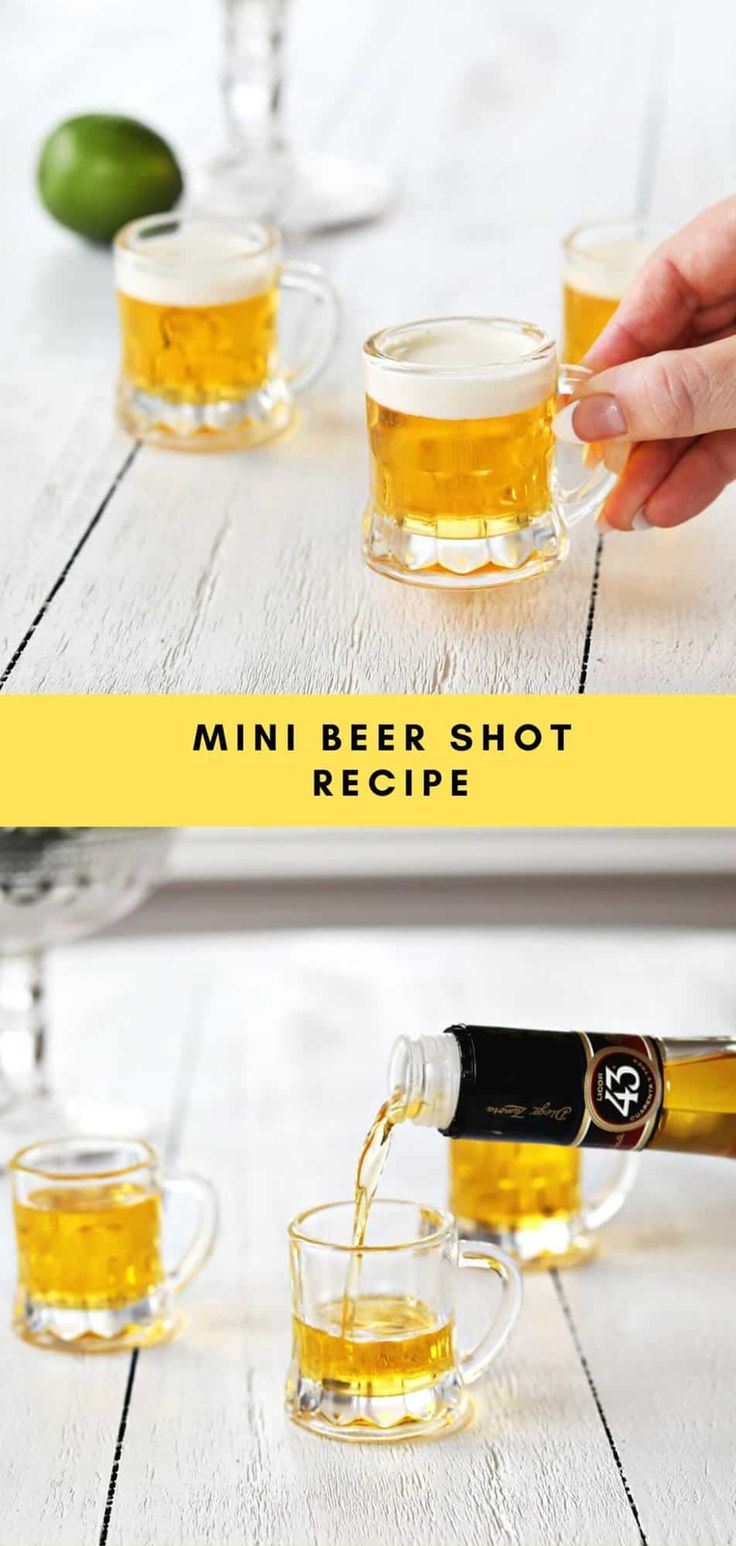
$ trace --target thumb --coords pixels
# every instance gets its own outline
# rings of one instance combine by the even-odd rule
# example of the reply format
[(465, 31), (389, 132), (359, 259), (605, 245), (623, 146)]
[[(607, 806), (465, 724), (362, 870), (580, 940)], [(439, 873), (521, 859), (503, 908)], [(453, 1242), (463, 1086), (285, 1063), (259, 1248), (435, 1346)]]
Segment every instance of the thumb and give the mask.
[(652, 355), (602, 371), (583, 384), (574, 401), (561, 410), (554, 421), (555, 432), (563, 441), (588, 442), (616, 439), (646, 441), (696, 436), (713, 431), (736, 428), (736, 336), (702, 346)]

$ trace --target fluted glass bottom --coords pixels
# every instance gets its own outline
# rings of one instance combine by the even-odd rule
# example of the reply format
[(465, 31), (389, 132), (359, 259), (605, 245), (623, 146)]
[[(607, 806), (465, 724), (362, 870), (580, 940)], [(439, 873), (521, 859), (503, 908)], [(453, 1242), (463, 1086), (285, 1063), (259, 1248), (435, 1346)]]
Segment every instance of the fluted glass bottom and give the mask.
[(319, 1382), (306, 1378), (294, 1364), (289, 1373), (286, 1396), (287, 1411), (294, 1422), (306, 1429), (321, 1436), (348, 1442), (370, 1443), (403, 1441), (429, 1437), (456, 1431), (467, 1423), (472, 1413), (470, 1398), (458, 1372), (453, 1370), (431, 1386), (397, 1395), (383, 1396), (358, 1395), (349, 1385), (334, 1381)]
[(364, 515), (363, 538), (364, 561), (378, 573), (407, 584), (434, 589), (473, 590), (509, 584), (544, 573), (564, 560), (569, 544), (556, 515), (550, 513), (514, 531), (492, 536), (454, 539), (416, 533), (403, 524), (387, 517), (370, 503)]
[(241, 449), (259, 444), (285, 432), (295, 417), (295, 406), (284, 381), (277, 379), (239, 399), (185, 403), (164, 395), (145, 392), (123, 378), (117, 389), (117, 414), (122, 427), (137, 440), (161, 447), (189, 451), (220, 451)]
[(74, 1309), (37, 1302), (20, 1291), (16, 1301), (13, 1324), (16, 1334), (37, 1346), (70, 1352), (105, 1353), (148, 1347), (169, 1340), (177, 1332), (178, 1320), (171, 1312), (168, 1293), (163, 1287), (128, 1305), (101, 1309)]

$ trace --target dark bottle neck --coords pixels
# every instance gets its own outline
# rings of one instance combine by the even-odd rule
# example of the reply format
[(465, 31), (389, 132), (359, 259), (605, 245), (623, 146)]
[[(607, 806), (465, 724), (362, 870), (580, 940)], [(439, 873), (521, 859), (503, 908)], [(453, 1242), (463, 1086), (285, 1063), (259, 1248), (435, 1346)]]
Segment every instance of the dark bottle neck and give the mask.
[[(402, 1038), (404, 1085), (409, 1119), (435, 1127), (449, 1137), (628, 1149), (641, 1148), (652, 1139), (661, 1113), (663, 1094), (663, 1048), (655, 1039), (638, 1036), (611, 1036), (582, 1032), (554, 1032), (456, 1024), (439, 1037), (420, 1038), (414, 1043)], [(392, 1075), (402, 1075), (400, 1060), (393, 1060)]]

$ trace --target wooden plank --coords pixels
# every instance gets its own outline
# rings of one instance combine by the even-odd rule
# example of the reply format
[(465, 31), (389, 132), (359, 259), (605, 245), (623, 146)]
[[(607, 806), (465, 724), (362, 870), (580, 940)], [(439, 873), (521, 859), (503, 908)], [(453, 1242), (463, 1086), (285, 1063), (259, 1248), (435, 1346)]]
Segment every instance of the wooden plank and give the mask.
[(734, 656), (734, 618), (736, 614), (736, 495), (729, 489), (710, 511), (674, 531), (605, 536), (586, 690), (594, 692), (730, 692), (736, 687)]
[[(236, 1338), (231, 1330), (227, 1350), (208, 1318), (201, 1341), (191, 1340), (185, 1373), (179, 1349), (167, 1362), (151, 1354), (141, 1361), (109, 1536), (110, 1542), (196, 1541), (284, 1546), (290, 1543), (372, 1546), (406, 1537), (430, 1546), (484, 1546), (488, 1540), (537, 1542), (602, 1540), (613, 1523), (616, 1542), (639, 1542), (603, 1436), (592, 1424), (590, 1399), (578, 1364), (559, 1333), (560, 1318), (547, 1279), (532, 1283), (525, 1307), (525, 1347), (497, 1371), (473, 1429), (445, 1443), (442, 1454), (403, 1447), (390, 1450), (344, 1449), (286, 1429), (281, 1388), (288, 1352), (285, 1296), (243, 1282), (239, 1299), (220, 1305), (220, 1316), (248, 1322)], [(598, 1489), (587, 1489), (586, 1455), (595, 1469)], [(556, 1427), (556, 1439), (551, 1445), (546, 1435)]]
[[(53, 960), (49, 986), (53, 1068), (60, 1093), (89, 1100), (104, 1099), (123, 1106), (149, 1102), (160, 1137), (165, 1137), (185, 1095), (200, 987), (206, 968), (203, 958), (192, 968), (188, 946), (149, 947), (139, 940), (136, 944), (91, 944), (62, 952)], [(7, 1327), (0, 1338), (0, 1382), (5, 1396), (0, 1406), (0, 1541), (3, 1546), (96, 1546), (100, 1533), (129, 1366), (129, 1358), (73, 1357), (28, 1347), (16, 1340)], [(0, 1219), (0, 1283), (6, 1318), (9, 1322), (15, 1261), (9, 1205), (6, 1194)]]
[[(661, 1546), (705, 1546), (734, 1539), (734, 1488), (731, 1458), (736, 1431), (732, 1385), (733, 1174), (728, 1163), (702, 1158), (644, 1155), (640, 1182), (629, 1205), (611, 1230), (609, 1251), (594, 1272), (564, 1273), (562, 1288), (649, 1542)], [(733, 973), (736, 959), (732, 933), (705, 938), (692, 934), (678, 947), (665, 938), (643, 944), (640, 937), (622, 950), (615, 939), (596, 949), (595, 967), (599, 983), (605, 983), (607, 1024), (671, 1035), (734, 1034)]]
[[(197, 462), (144, 451), (119, 490), (12, 675), (9, 690), (73, 690), (396, 691), (575, 690), (579, 680), (595, 550), (593, 531), (579, 532), (567, 568), (541, 582), (480, 598), (410, 594), (365, 572), (359, 557), (359, 522), (366, 477), (359, 362), (359, 342), (376, 325), (422, 311), (511, 311), (555, 325), (558, 303), (558, 245), (561, 231), (573, 221), (631, 203), (646, 99), (649, 7), (622, 5), (602, 47), (606, 6), (575, 1), (553, 16), (538, 0), (494, 6), (479, 33), (476, 0), (461, 0), (452, 9), (436, 0), (431, 10), (410, 4), (391, 20), (391, 48), (383, 50), (380, 69), (367, 70), (365, 56), (351, 54), (339, 87), (344, 113), (321, 118), (324, 141), (341, 151), (369, 153), (391, 169), (402, 187), (396, 212), (375, 227), (311, 244), (341, 283), (348, 318), (341, 352), (314, 398), (303, 428), (289, 440), (247, 456)], [(578, 125), (604, 119), (610, 128), (595, 159)], [(313, 76), (317, 50), (304, 27), (300, 71)]]
[(562, 1287), (595, 1388), (613, 1433), (621, 1463), (637, 1505), (645, 1538), (658, 1546), (704, 1546), (733, 1541), (736, 1498), (732, 1462), (736, 1430), (733, 1402), (733, 1179), (725, 1161), (648, 1156), (636, 1195), (615, 1231), (616, 1260), (606, 1259), (597, 1281), (589, 1273), (565, 1273)]
[[(596, 692), (733, 691), (736, 680), (734, 665), (734, 622), (736, 603), (736, 494), (729, 488), (710, 511), (675, 531), (606, 536), (595, 613), (587, 687)], [(663, 13), (653, 95), (661, 95), (661, 117), (651, 125), (656, 142), (650, 147), (651, 167), (647, 177), (652, 215), (679, 222), (733, 191), (734, 104), (731, 83), (736, 65), (736, 35), (731, 19), (717, 0), (697, 10), (678, 1)]]
[[(530, 1279), (522, 1327), (489, 1379), (476, 1425), (469, 1433), (441, 1445), (388, 1452), (348, 1451), (290, 1430), (280, 1405), (288, 1351), (288, 1296), (284, 1229), (287, 1218), (303, 1205), (345, 1193), (359, 1136), (382, 1092), (387, 1049), (397, 1029), (417, 1034), (461, 1016), (565, 1023), (588, 1016), (602, 1023), (639, 1022), (649, 1007), (641, 983), (666, 967), (672, 985), (659, 1018), (689, 982), (680, 945), (582, 933), (424, 934), (409, 930), (397, 934), (333, 933), (245, 941), (223, 951), (205, 1039), (209, 1052), (193, 1094), (186, 1146), (216, 1178), (223, 1205), (223, 1235), (209, 1282), (191, 1295), (193, 1322), (186, 1341), (140, 1362), (111, 1523), (110, 1546), (167, 1541), (290, 1543), (380, 1543), (419, 1538), (428, 1543), (639, 1541), (636, 1523), (567, 1326), (549, 1279)], [(439, 1199), (444, 1195), (445, 1147), (436, 1135), (407, 1130), (397, 1138), (385, 1191)], [(599, 1293), (600, 1313), (606, 1323), (624, 1281), (617, 1272), (610, 1293)], [(608, 1020), (601, 1021), (601, 982), (613, 988)], [(704, 949), (704, 966), (720, 968), (719, 942)], [(608, 1259), (588, 1271), (605, 1284)]]
[[(240, 458), (195, 463), (152, 451), (140, 456), (84, 550), (9, 681), (10, 691), (162, 691), (303, 692), (519, 690), (522, 661), (526, 687), (549, 691), (575, 689), (594, 543), (592, 532), (583, 535), (565, 573), (490, 599), (410, 593), (382, 582), (362, 567), (359, 551), (360, 508), (364, 492), (363, 437), (356, 424), (326, 455), (325, 416), (317, 416), (299, 439), (259, 454), (245, 471)], [(562, 628), (575, 584), (577, 626), (569, 633)], [(561, 640), (566, 646), (566, 681), (559, 677)], [(288, 493), (283, 479), (286, 459), (291, 467)]]
[(4, 460), (4, 489), (8, 518), (3, 532), (0, 571), (0, 674), (8, 669), (76, 550), (84, 543), (114, 483), (131, 455), (130, 443), (111, 421), (109, 388), (75, 379), (74, 370), (52, 362), (45, 371), (22, 371), (0, 385), (0, 408), (7, 431)]

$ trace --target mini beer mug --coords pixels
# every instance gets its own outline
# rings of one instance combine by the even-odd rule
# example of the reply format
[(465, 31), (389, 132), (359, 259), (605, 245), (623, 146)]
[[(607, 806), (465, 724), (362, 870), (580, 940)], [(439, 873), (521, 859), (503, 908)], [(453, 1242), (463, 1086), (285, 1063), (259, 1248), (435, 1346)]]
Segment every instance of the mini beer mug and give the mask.
[(456, 317), (410, 323), (377, 333), (363, 346), (372, 485), (364, 520), (363, 558), (375, 571), (417, 586), (466, 590), (507, 584), (545, 572), (566, 558), (569, 528), (598, 510), (616, 479), (602, 464), (591, 469), (583, 459), (583, 447), (555, 444), (551, 426), (556, 410), (590, 374), (581, 367), (558, 366), (554, 341), (537, 325), (502, 318)]
[[(365, 1243), (359, 1250), (353, 1246), (354, 1204), (340, 1203), (315, 1208), (297, 1217), (289, 1227), (293, 1316), (293, 1349), (286, 1390), (287, 1409), (295, 1423), (324, 1436), (363, 1442), (405, 1439), (454, 1430), (465, 1421), (469, 1410), (467, 1387), (484, 1374), (507, 1340), (522, 1306), (522, 1281), (517, 1267), (503, 1252), (490, 1244), (459, 1241), (454, 1220), (447, 1214), (413, 1203), (378, 1199), (371, 1206)], [(458, 1269), (468, 1267), (486, 1270), (500, 1278), (502, 1294), (492, 1323), (474, 1351), (460, 1355), (456, 1349), (455, 1308)]]
[(527, 1267), (571, 1265), (589, 1258), (596, 1249), (595, 1233), (616, 1215), (631, 1191), (639, 1168), (639, 1156), (631, 1153), (608, 1153), (605, 1158), (609, 1173), (607, 1183), (588, 1197), (583, 1194), (582, 1153), (579, 1148), (462, 1139), (450, 1141), (450, 1204), (462, 1231), (471, 1238), (495, 1241)]
[(632, 219), (582, 226), (571, 232), (563, 241), (564, 355), (571, 363), (576, 364), (586, 355), (612, 316), (636, 274), (653, 251), (670, 233), (670, 227), (639, 219)]
[[(179, 449), (216, 450), (251, 446), (287, 428), (294, 414), (294, 399), (314, 382), (323, 369), (338, 333), (337, 295), (327, 276), (314, 265), (282, 262), (279, 233), (267, 226), (215, 217), (166, 215), (143, 218), (124, 227), (115, 238), (115, 274), (121, 328), (122, 356), (117, 398), (119, 422), (137, 439)], [(280, 290), (299, 290), (308, 296), (319, 314), (319, 330), (301, 363), (287, 370), (277, 361), (277, 321)]]
[[(13, 1326), (24, 1339), (42, 1346), (94, 1352), (153, 1345), (169, 1338), (177, 1328), (173, 1297), (191, 1281), (210, 1255), (216, 1233), (217, 1211), (214, 1193), (208, 1182), (194, 1176), (161, 1176), (156, 1151), (144, 1141), (73, 1138), (35, 1144), (19, 1152), (9, 1164), (19, 1269)], [(168, 1271), (162, 1261), (162, 1210), (169, 1197), (190, 1198), (200, 1213), (196, 1235), (178, 1265)]]

